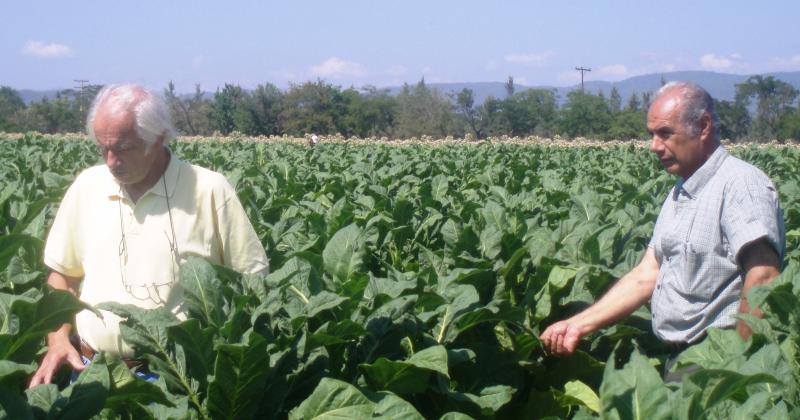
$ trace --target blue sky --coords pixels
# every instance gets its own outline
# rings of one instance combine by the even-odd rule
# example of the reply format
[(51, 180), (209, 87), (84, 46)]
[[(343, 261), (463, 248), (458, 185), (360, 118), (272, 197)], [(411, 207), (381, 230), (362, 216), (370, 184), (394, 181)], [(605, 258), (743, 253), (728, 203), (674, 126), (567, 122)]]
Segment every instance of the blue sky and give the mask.
[(227, 82), (250, 88), (267, 81), (281, 86), (320, 78), (340, 86), (392, 86), (425, 78), (430, 82), (504, 81), (511, 74), (519, 84), (564, 86), (579, 83), (580, 77), (574, 66), (592, 67), (586, 79), (615, 81), (641, 74), (685, 70), (704, 70), (744, 74), (800, 70), (800, 2), (796, 1), (557, 1), (293, 1), (28, 1), (3, 2), (0, 30), (0, 84), (20, 89), (49, 89), (75, 86), (73, 79), (88, 79), (93, 83), (136, 82), (161, 90), (171, 79), (180, 91), (191, 91), (196, 83), (209, 92)]

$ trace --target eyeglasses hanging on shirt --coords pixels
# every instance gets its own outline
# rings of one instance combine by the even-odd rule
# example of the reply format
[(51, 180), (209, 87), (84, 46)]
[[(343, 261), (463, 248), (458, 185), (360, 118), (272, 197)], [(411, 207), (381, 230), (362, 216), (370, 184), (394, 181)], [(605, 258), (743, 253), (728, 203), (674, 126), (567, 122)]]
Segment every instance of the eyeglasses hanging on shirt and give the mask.
[(170, 253), (172, 254), (171, 281), (165, 283), (135, 284), (128, 283), (126, 266), (128, 258), (128, 249), (124, 226), (122, 210), (121, 204), (121, 200), (118, 200), (120, 227), (121, 237), (118, 249), (119, 257), (121, 282), (126, 292), (131, 296), (138, 300), (144, 301), (149, 300), (157, 304), (165, 304), (166, 300), (161, 296), (159, 287), (171, 287), (177, 283), (176, 273), (176, 269), (179, 259), (179, 253), (169, 197), (164, 176), (162, 174), (162, 184), (164, 189), (170, 226), (170, 234), (164, 231), (165, 238), (169, 246)]

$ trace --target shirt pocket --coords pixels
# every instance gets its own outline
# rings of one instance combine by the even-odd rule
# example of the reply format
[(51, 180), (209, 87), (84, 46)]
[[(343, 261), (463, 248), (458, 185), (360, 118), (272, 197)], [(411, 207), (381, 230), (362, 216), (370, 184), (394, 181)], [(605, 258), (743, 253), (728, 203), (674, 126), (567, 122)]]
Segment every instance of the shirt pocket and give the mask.
[(673, 283), (669, 287), (674, 290), (688, 303), (700, 303), (708, 300), (716, 288), (714, 279), (709, 277), (708, 260), (713, 257), (711, 248), (688, 241), (673, 234), (666, 234), (662, 239), (662, 245), (666, 267), (665, 280)]
[(719, 283), (711, 271), (711, 261), (716, 257), (712, 249), (705, 245), (687, 241), (684, 242), (683, 253), (684, 266), (682, 272), (683, 279), (687, 296), (691, 300), (697, 299), (701, 304), (710, 301)]

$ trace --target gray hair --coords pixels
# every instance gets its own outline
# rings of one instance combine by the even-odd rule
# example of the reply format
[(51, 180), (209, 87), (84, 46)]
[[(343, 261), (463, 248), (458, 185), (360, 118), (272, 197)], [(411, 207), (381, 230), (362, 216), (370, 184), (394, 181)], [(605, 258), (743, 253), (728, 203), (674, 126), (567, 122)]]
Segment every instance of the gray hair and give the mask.
[(712, 140), (718, 140), (720, 123), (719, 119), (714, 106), (714, 102), (711, 96), (705, 89), (694, 83), (685, 81), (671, 81), (660, 88), (657, 92), (653, 102), (666, 93), (676, 89), (685, 103), (679, 117), (679, 121), (692, 137), (699, 135), (700, 129), (700, 123), (706, 112), (710, 115), (712, 126)]
[(165, 145), (178, 134), (172, 123), (170, 110), (164, 100), (158, 95), (140, 86), (131, 84), (114, 84), (103, 87), (98, 93), (93, 102), (88, 115), (86, 128), (90, 139), (95, 140), (94, 123), (97, 111), (100, 106), (110, 107), (113, 114), (128, 112), (134, 112), (136, 134), (145, 142), (148, 147), (154, 144), (160, 136), (164, 136)]

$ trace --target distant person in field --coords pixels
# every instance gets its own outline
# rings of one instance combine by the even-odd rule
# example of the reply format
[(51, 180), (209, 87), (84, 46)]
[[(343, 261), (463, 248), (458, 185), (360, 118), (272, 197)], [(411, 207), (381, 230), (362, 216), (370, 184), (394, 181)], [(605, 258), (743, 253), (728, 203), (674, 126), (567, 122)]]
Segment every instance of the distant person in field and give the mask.
[(760, 310), (749, 305), (747, 295), (754, 286), (767, 284), (779, 275), (785, 247), (785, 232), (776, 187), (761, 170), (727, 153), (718, 138), (719, 124), (710, 95), (699, 86), (684, 82), (671, 82), (659, 90), (647, 114), (647, 128), (652, 136), (650, 150), (657, 155), (665, 169), (679, 178), (663, 204), (647, 249), (640, 263), (615, 283), (601, 299), (580, 313), (551, 325), (541, 334), (543, 346), (557, 356), (572, 354), (583, 336), (625, 318), (649, 300), (651, 304), (653, 330), (658, 338), (675, 350), (666, 364), (667, 371), (681, 350), (702, 340), (710, 327), (735, 328), (745, 340), (752, 334), (749, 327), (734, 317), (741, 312), (761, 317)]
[[(84, 301), (93, 305), (108, 301), (134, 305), (147, 309), (166, 307), (180, 318), (184, 318), (183, 292), (178, 283), (180, 263), (188, 256), (198, 256), (241, 272), (265, 274), (269, 267), (265, 251), (232, 187), (221, 174), (183, 162), (171, 153), (167, 143), (175, 136), (168, 107), (161, 98), (141, 87), (132, 85), (113, 85), (99, 92), (88, 115), (87, 130), (106, 163), (82, 171), (68, 190), (59, 208), (45, 245), (44, 262), (52, 271), (47, 281), (51, 287), (70, 291)], [(88, 311), (81, 311), (76, 318), (76, 332), (67, 323), (47, 336), (48, 350), (30, 383), (30, 387), (50, 382), (59, 367), (68, 363), (77, 373), (100, 351), (120, 356), (131, 368), (146, 369), (139, 360), (132, 360), (133, 352), (120, 335), (119, 316), (102, 310), (103, 319)]]

